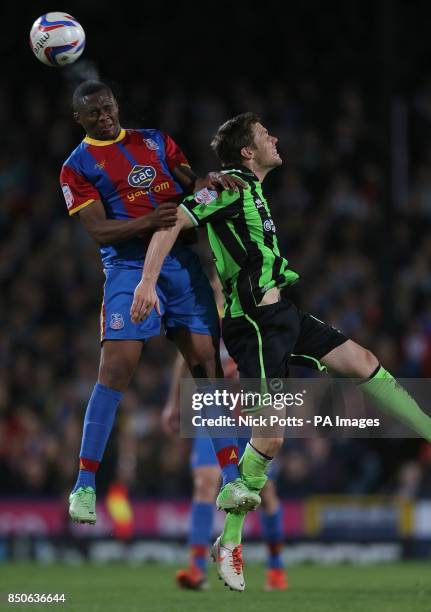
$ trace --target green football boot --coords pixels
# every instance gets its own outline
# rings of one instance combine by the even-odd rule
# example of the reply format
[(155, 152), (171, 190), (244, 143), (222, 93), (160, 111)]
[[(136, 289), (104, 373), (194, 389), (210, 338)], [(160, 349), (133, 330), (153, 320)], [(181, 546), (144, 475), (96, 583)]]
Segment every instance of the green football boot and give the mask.
[(89, 486), (78, 488), (75, 492), (70, 494), (69, 499), (69, 514), (72, 520), (73, 521), (79, 523), (86, 523), (94, 525), (96, 522), (96, 494), (93, 488)]
[(216, 506), (218, 510), (247, 512), (253, 510), (259, 506), (261, 502), (261, 499), (258, 493), (250, 490), (240, 478), (226, 484), (221, 490), (216, 500)]

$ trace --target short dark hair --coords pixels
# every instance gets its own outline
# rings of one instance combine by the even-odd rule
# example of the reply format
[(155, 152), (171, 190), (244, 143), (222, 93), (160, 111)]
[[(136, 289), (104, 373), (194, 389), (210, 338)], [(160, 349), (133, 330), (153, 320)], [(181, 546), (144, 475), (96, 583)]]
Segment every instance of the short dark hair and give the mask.
[(72, 100), (73, 110), (77, 111), (84, 97), (95, 93), (104, 90), (112, 94), (113, 94), (112, 90), (107, 84), (100, 81), (94, 80), (86, 80), (76, 87), (74, 91)]
[(222, 166), (230, 166), (242, 163), (241, 149), (244, 147), (251, 147), (254, 143), (254, 136), (252, 130), (253, 125), (260, 122), (260, 118), (257, 114), (250, 112), (246, 112), (234, 117), (223, 124), (218, 130), (211, 143), (211, 147), (214, 151), (221, 162)]

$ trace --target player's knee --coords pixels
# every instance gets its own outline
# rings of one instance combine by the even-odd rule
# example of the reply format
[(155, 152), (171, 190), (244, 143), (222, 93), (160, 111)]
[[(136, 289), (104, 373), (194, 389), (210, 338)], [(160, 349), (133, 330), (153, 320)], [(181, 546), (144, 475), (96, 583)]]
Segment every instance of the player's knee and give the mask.
[(127, 361), (111, 360), (105, 360), (101, 365), (99, 373), (99, 382), (110, 388), (125, 392), (128, 386), (133, 373), (133, 369)]
[(355, 357), (352, 363), (354, 371), (353, 376), (360, 378), (368, 378), (375, 370), (378, 366), (379, 362), (376, 356), (370, 351), (362, 347), (358, 347)]
[(218, 372), (217, 367), (217, 363), (215, 357), (213, 353), (207, 353), (199, 356), (198, 363), (195, 364), (191, 369), (193, 377), (199, 379), (209, 378), (213, 379), (217, 377)]

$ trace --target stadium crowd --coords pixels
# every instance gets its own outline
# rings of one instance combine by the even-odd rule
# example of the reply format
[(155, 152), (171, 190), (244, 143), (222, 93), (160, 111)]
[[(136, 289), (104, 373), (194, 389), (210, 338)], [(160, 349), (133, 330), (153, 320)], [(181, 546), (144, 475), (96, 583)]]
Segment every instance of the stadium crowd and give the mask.
[[(248, 110), (260, 113), (271, 132), (278, 137), (284, 165), (268, 179), (267, 187), (282, 248), (292, 265), (303, 276), (293, 292), (300, 305), (377, 353), (387, 368), (399, 377), (431, 377), (431, 239), (427, 230), (431, 215), (431, 84), (415, 92), (408, 101), (410, 180), (407, 196), (396, 209), (389, 200), (385, 178), (387, 155), (379, 116), (372, 107), (372, 98), (351, 82), (326, 91), (319, 80), (272, 78), (269, 88), (251, 80), (233, 80), (223, 92), (206, 82), (185, 88), (180, 79), (167, 75), (154, 103), (154, 89), (144, 83), (129, 85), (126, 94), (120, 90), (124, 126), (158, 127), (170, 133), (180, 145), (199, 174), (218, 167), (208, 143), (219, 124), (234, 114)], [(13, 88), (0, 91), (0, 120), (7, 143), (0, 151), (0, 315), (0, 491), (2, 496), (38, 497), (68, 494), (76, 475), (83, 411), (97, 375), (99, 345), (98, 322), (103, 277), (97, 248), (76, 219), (69, 219), (58, 182), (60, 166), (83, 136), (71, 118), (70, 87), (55, 93), (29, 80), (26, 96), (16, 106)], [(133, 384), (122, 402), (119, 419), (99, 474), (98, 483), (102, 493), (112, 479), (121, 478), (134, 496), (189, 496), (191, 487), (188, 463), (189, 441), (164, 437), (159, 416), (166, 398), (175, 351), (169, 342), (160, 337), (147, 345)], [(279, 487), (282, 497), (302, 497), (315, 493), (390, 492), (413, 497), (431, 495), (431, 450), (419, 440), (313, 440), (288, 440), (280, 462)]]

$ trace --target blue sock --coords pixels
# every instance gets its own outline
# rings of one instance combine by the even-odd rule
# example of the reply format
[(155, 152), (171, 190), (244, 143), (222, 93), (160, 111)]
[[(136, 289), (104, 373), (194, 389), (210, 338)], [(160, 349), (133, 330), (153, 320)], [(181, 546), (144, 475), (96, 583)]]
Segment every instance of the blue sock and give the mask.
[(210, 503), (197, 502), (193, 502), (191, 511), (189, 536), (188, 543), (190, 547), (192, 564), (198, 567), (201, 571), (206, 573), (207, 569), (207, 554), (212, 535), (214, 512), (214, 504)]
[(234, 440), (220, 438), (212, 439), (214, 449), (220, 466), (222, 478), (222, 487), (240, 477), (238, 465), (238, 454), (237, 447)]
[(109, 388), (97, 382), (94, 388), (87, 407), (84, 420), (82, 441), (80, 453), (80, 468), (76, 482), (72, 492), (74, 492), (80, 487), (85, 487), (90, 486), (96, 489), (95, 476), (101, 460), (114, 423), (117, 410), (119, 403), (123, 397), (123, 393)]
[[(221, 470), (222, 480), (222, 487), (228, 483), (233, 481), (240, 477), (238, 465), (238, 444), (236, 438), (229, 436), (224, 437), (214, 435), (223, 428), (208, 427), (207, 430), (208, 434), (212, 441), (213, 447)], [(230, 416), (227, 409), (215, 403), (204, 408), (205, 417), (215, 419), (221, 416)], [(198, 392), (204, 394), (214, 392), (214, 387), (210, 383), (204, 384), (197, 384)]]
[(282, 509), (280, 505), (274, 514), (268, 514), (262, 510), (260, 513), (261, 526), (263, 534), (263, 537), (268, 547), (267, 567), (271, 569), (284, 567), (282, 556), (283, 539), (282, 514)]

